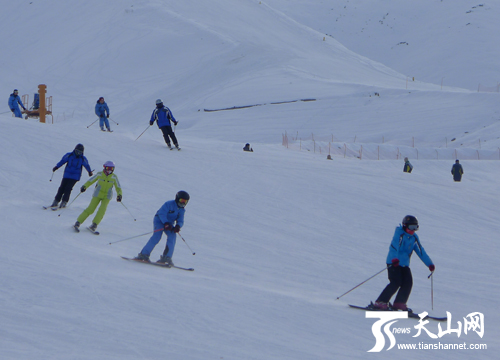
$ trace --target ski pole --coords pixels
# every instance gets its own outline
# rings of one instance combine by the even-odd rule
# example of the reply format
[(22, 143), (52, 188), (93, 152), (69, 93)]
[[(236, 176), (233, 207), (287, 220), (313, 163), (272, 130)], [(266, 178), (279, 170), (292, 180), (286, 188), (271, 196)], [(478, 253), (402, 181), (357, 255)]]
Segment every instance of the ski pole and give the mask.
[(61, 214), (60, 212), (58, 215), (58, 217), (60, 217), (62, 213), (62, 211), (71, 205), (82, 193), (81, 191), (66, 207), (62, 208)]
[(433, 272), (431, 272), (431, 274), (427, 277), (431, 279), (431, 306), (433, 311)]
[(53, 178), (55, 172), (53, 172), (51, 177), (49, 181), (51, 182)]
[(150, 124), (135, 140), (135, 141), (139, 139), (151, 126)]
[(121, 205), (122, 204), (132, 217), (132, 219), (133, 217), (135, 222), (136, 220), (136, 219), (130, 211), (123, 203), (123, 202), (120, 201)]
[(99, 119), (99, 118), (94, 121), (94, 122), (87, 126), (87, 128), (88, 128), (98, 121)]
[(143, 234), (137, 235), (131, 237), (116, 241), (112, 242), (111, 242), (107, 245), (111, 245), (116, 243), (133, 239), (139, 237), (154, 233), (160, 231), (165, 230), (162, 228), (158, 229), (157, 229), (151, 232), (152, 231)]
[(117, 125), (119, 125), (119, 123), (110, 118), (107, 118), (116, 124)]
[(192, 253), (192, 255), (195, 255), (195, 251), (194, 253), (193, 251), (187, 243), (180, 233), (178, 233), (181, 238), (190, 250)]
[(389, 266), (385, 267), (381, 270), (372, 276), (354, 287), (348, 291), (336, 298), (336, 300), (340, 299), (342, 297), (360, 286), (373, 278), (385, 270), (386, 270), (393, 265), (387, 265)]

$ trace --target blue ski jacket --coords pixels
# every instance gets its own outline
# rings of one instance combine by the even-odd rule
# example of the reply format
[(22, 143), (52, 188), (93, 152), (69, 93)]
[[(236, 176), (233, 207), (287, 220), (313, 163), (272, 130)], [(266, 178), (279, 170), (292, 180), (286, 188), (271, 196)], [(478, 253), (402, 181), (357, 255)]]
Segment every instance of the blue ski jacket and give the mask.
[(73, 151), (64, 155), (62, 159), (57, 163), (56, 167), (59, 168), (65, 164), (66, 166), (64, 172), (63, 178), (67, 178), (72, 179), (79, 181), (81, 177), (82, 171), (83, 166), (91, 174), (91, 169), (87, 159), (85, 156), (77, 156)]
[(156, 216), (161, 220), (163, 224), (168, 223), (173, 226), (178, 225), (182, 228), (184, 223), (184, 219), (185, 209), (177, 206), (175, 200), (172, 200), (165, 202), (163, 206), (157, 211)]
[(150, 121), (150, 125), (152, 125), (156, 121), (159, 128), (166, 126), (171, 126), (170, 120), (171, 121), (177, 126), (177, 122), (172, 114), (172, 113), (168, 107), (164, 106), (161, 107), (157, 107), (153, 112)]
[(410, 264), (410, 259), (413, 252), (415, 252), (426, 266), (433, 265), (432, 261), (421, 244), (417, 234), (411, 235), (405, 232), (401, 224), (396, 229), (389, 250), (386, 262), (388, 265), (392, 264), (392, 259), (396, 258), (399, 259), (399, 265), (407, 268)]
[(110, 111), (108, 106), (107, 106), (106, 102), (100, 103), (99, 100), (98, 100), (95, 107), (95, 113), (98, 117), (103, 118), (101, 117), (106, 117), (110, 115)]
[(18, 104), (21, 105), (22, 108), (25, 109), (25, 107), (23, 104), (19, 95), (14, 95), (14, 93), (11, 93), (8, 101), (8, 105), (11, 110), (19, 109)]

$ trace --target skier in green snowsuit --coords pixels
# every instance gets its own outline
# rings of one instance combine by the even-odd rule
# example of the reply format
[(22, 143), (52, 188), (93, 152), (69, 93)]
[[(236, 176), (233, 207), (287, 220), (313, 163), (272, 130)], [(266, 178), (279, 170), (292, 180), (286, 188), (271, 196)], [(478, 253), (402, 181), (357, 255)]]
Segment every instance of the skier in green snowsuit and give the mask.
[(122, 198), (122, 192), (118, 178), (113, 172), (115, 167), (114, 163), (112, 161), (108, 161), (102, 166), (104, 167), (103, 171), (99, 172), (88, 180), (81, 188), (81, 192), (83, 192), (91, 185), (96, 182), (97, 182), (92, 199), (89, 205), (79, 216), (74, 226), (77, 230), (82, 223), (92, 214), (100, 203), (101, 203), (100, 207), (93, 220), (92, 224), (89, 228), (93, 231), (96, 231), (97, 226), (102, 220), (105, 214), (108, 205), (113, 196), (113, 185), (116, 189), (117, 193), (116, 201), (121, 202)]

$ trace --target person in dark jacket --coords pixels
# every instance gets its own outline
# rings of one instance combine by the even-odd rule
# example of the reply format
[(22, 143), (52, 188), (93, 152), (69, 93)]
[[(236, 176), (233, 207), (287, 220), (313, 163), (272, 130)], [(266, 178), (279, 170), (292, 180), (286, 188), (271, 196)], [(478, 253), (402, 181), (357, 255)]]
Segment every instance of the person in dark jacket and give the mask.
[(156, 108), (153, 112), (151, 116), (150, 122), (150, 126), (152, 126), (156, 120), (158, 128), (162, 131), (164, 139), (166, 143), (170, 150), (174, 149), (172, 148), (170, 138), (175, 146), (179, 151), (180, 149), (176, 136), (172, 129), (171, 122), (173, 122), (175, 127), (178, 123), (172, 114), (169, 108), (164, 105), (161, 99), (156, 99)]
[(22, 118), (22, 114), (19, 108), (19, 104), (25, 111), (26, 109), (21, 100), (18, 94), (18, 90), (16, 88), (11, 95), (10, 93), (10, 95), (8, 103), (10, 110), (14, 113), (15, 117)]
[(435, 272), (435, 266), (423, 247), (417, 234), (415, 233), (419, 227), (417, 218), (411, 215), (404, 216), (404, 218), (401, 225), (396, 228), (389, 250), (386, 260), (388, 275), (390, 283), (385, 288), (371, 307), (378, 310), (391, 310), (391, 306), (389, 302), (392, 296), (397, 292), (392, 309), (397, 310), (410, 311), (406, 305), (412, 289), (413, 283), (412, 274), (410, 268), (410, 259), (413, 252), (415, 252), (424, 264), (428, 267), (431, 272)]
[(74, 185), (80, 180), (83, 166), (88, 172), (89, 176), (93, 175), (92, 171), (87, 159), (84, 155), (84, 146), (78, 143), (73, 151), (64, 155), (60, 162), (53, 168), (53, 173), (66, 163), (66, 165), (62, 181), (52, 204), (51, 207), (56, 208), (61, 200), (62, 201), (59, 207), (64, 208), (69, 200)]
[(405, 162), (403, 171), (409, 173), (411, 173), (413, 169), (413, 167), (411, 163), (409, 161), (408, 157), (405, 157), (404, 160)]
[(243, 151), (252, 152), (253, 152), (253, 150), (248, 142), (243, 149)]
[(452, 166), (451, 173), (455, 182), (460, 182), (463, 174), (463, 168), (458, 159), (454, 162), (456, 163)]
[(110, 128), (109, 122), (110, 110), (103, 97), (100, 97), (97, 102), (95, 108), (95, 114), (99, 117), (99, 121), (100, 127), (102, 131), (106, 131), (103, 126), (106, 126), (108, 132), (113, 132)]

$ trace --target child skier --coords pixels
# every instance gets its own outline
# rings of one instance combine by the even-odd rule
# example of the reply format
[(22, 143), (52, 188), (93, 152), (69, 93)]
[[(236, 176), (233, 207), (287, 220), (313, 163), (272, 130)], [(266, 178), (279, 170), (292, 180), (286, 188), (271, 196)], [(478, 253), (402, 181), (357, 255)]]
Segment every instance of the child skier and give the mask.
[(110, 128), (109, 121), (108, 119), (110, 115), (110, 110), (103, 97), (100, 97), (97, 102), (95, 108), (95, 114), (99, 117), (99, 121), (100, 127), (102, 131), (106, 131), (103, 126), (106, 126), (108, 132), (113, 132)]
[(167, 201), (157, 212), (154, 218), (154, 232), (148, 242), (134, 260), (139, 260), (149, 262), (150, 254), (161, 239), (163, 231), (167, 236), (167, 243), (163, 254), (157, 262), (158, 263), (165, 263), (173, 267), (172, 257), (176, 242), (176, 235), (184, 224), (184, 220), (185, 208), (190, 198), (189, 194), (185, 191), (179, 191), (176, 195), (175, 200)]
[(414, 251), (424, 263), (432, 273), (436, 269), (432, 261), (425, 251), (420, 242), (418, 235), (415, 233), (419, 227), (417, 218), (410, 215), (404, 217), (401, 225), (395, 229), (395, 233), (390, 246), (386, 262), (388, 269), (388, 275), (390, 282), (379, 296), (375, 303), (370, 306), (379, 310), (391, 310), (389, 302), (392, 296), (397, 293), (392, 309), (397, 310), (410, 311), (406, 305), (412, 289), (413, 281), (411, 271), (409, 267), (410, 263), (410, 257)]
[(52, 170), (54, 172), (65, 164), (66, 164), (62, 181), (52, 204), (50, 207), (56, 208), (61, 200), (60, 208), (65, 208), (69, 199), (74, 185), (80, 180), (83, 166), (88, 172), (89, 176), (93, 175), (92, 171), (87, 159), (84, 155), (84, 146), (81, 144), (77, 144), (73, 152), (65, 154)]
[(94, 183), (97, 182), (92, 199), (89, 205), (80, 215), (74, 225), (75, 230), (79, 231), (79, 227), (95, 210), (97, 206), (101, 203), (100, 207), (89, 228), (91, 231), (95, 232), (98, 224), (101, 222), (105, 214), (109, 202), (113, 196), (113, 186), (116, 188), (117, 194), (116, 202), (121, 202), (122, 198), (122, 192), (118, 178), (114, 173), (115, 166), (112, 161), (107, 161), (103, 166), (104, 169), (88, 180), (81, 188), (81, 192), (85, 192), (88, 187)]

